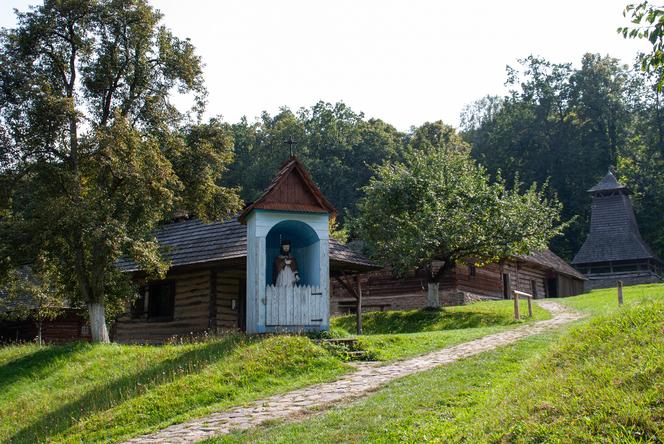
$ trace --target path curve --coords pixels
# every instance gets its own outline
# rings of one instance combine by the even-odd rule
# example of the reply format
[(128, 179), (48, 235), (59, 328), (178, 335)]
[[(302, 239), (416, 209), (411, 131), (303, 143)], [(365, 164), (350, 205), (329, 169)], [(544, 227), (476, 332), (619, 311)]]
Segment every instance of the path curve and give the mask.
[(413, 358), (382, 366), (372, 365), (360, 365), (358, 371), (344, 376), (339, 380), (315, 385), (256, 401), (244, 407), (239, 407), (232, 410), (214, 413), (208, 416), (173, 425), (152, 434), (139, 436), (124, 443), (150, 444), (155, 443), (193, 443), (234, 431), (249, 429), (269, 420), (284, 420), (300, 417), (305, 414), (360, 397), (376, 390), (388, 382), (411, 374), (427, 370), (506, 345), (511, 344), (523, 338), (554, 329), (581, 318), (583, 314), (552, 301), (539, 301), (536, 303), (553, 314), (551, 319), (533, 323), (432, 352)]

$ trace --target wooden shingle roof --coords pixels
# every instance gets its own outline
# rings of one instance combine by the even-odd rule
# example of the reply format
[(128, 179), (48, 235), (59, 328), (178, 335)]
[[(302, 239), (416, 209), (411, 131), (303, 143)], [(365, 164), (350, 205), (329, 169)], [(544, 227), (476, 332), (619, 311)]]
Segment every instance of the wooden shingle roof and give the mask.
[(628, 188), (618, 182), (614, 174), (610, 170), (599, 183), (589, 189), (588, 192), (606, 191), (615, 190), (626, 190)]
[[(156, 238), (162, 249), (163, 256), (170, 262), (171, 268), (227, 261), (237, 259), (245, 259), (247, 252), (247, 226), (240, 223), (236, 217), (227, 222), (217, 222), (205, 223), (198, 219), (193, 219), (171, 223), (158, 228), (155, 233)], [(361, 271), (380, 268), (361, 254), (354, 251), (330, 238), (330, 268), (339, 267)], [(119, 269), (126, 272), (135, 272), (140, 271), (140, 267), (133, 260), (126, 258), (122, 258), (115, 264)]]
[(245, 223), (246, 216), (254, 209), (261, 209), (321, 213), (329, 213), (331, 218), (335, 218), (336, 212), (334, 207), (321, 192), (302, 165), (295, 156), (291, 156), (281, 167), (271, 184), (265, 190), (259, 198), (245, 208), (238, 218), (241, 223)]
[(519, 255), (518, 258), (524, 261), (538, 265), (544, 268), (553, 270), (558, 273), (582, 280), (587, 280), (584, 276), (572, 267), (564, 260), (548, 249), (542, 251), (536, 252), (526, 255)]
[(604, 194), (594, 194), (592, 199), (590, 232), (584, 243), (572, 261), (572, 264), (585, 264), (601, 262), (653, 259), (659, 261), (657, 257), (641, 237), (630, 199), (626, 188), (618, 182), (610, 171), (597, 185), (588, 191), (592, 192), (617, 190), (619, 192)]

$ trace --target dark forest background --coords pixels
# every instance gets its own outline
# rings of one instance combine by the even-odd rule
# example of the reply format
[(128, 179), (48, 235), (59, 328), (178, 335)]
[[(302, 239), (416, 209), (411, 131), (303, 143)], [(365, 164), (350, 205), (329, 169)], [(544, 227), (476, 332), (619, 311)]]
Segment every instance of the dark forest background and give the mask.
[(325, 194), (338, 209), (340, 224), (346, 224), (353, 217), (356, 203), (376, 164), (399, 160), (405, 151), (457, 139), (455, 143), (468, 144), (472, 154), (493, 176), (499, 172), (510, 181), (519, 180), (525, 184), (548, 182), (563, 204), (565, 220), (574, 220), (564, 236), (554, 239), (551, 248), (565, 259), (571, 259), (586, 237), (590, 216), (590, 199), (586, 191), (604, 176), (610, 167), (615, 167), (619, 179), (631, 188), (634, 206), (643, 236), (660, 257), (664, 256), (664, 158), (664, 117), (662, 112), (661, 95), (655, 86), (656, 79), (609, 56), (586, 54), (578, 66), (568, 63), (559, 64), (531, 56), (506, 69), (506, 81), (509, 91), (508, 95), (479, 98), (464, 109), (459, 130), (438, 122), (425, 123), (404, 133), (380, 119), (369, 119), (342, 103), (333, 104), (321, 102), (294, 112), (284, 107), (275, 115), (264, 113), (255, 121), (242, 120), (228, 126), (234, 137), (235, 159), (225, 177), (225, 185), (241, 187), (241, 196), (247, 202), (254, 200), (267, 185), (282, 162), (287, 158), (289, 148), (283, 142), (291, 137), (298, 142), (294, 150)]

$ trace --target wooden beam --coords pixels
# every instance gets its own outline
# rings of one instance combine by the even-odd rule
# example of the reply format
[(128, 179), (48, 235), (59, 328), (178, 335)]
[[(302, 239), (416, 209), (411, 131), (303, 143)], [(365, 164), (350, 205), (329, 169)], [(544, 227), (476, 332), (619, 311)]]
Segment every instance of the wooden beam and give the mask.
[(210, 269), (209, 290), (209, 295), (208, 318), (208, 328), (216, 332), (217, 326), (217, 298), (218, 294), (217, 287), (217, 269)]
[(348, 283), (340, 277), (339, 276), (335, 276), (334, 278), (337, 282), (341, 284), (342, 286), (348, 293), (350, 295), (356, 299), (358, 299), (358, 295), (355, 289)]
[(357, 295), (356, 318), (356, 322), (357, 334), (360, 335), (362, 334), (362, 293), (361, 280), (357, 274), (355, 277), (357, 288)]

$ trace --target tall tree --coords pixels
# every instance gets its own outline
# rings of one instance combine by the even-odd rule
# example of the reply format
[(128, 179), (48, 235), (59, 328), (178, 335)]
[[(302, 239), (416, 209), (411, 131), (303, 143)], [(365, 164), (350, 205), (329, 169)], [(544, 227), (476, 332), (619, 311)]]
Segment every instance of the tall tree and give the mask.
[(562, 218), (571, 219), (577, 216), (564, 237), (555, 238), (551, 247), (564, 257), (571, 258), (579, 248), (585, 237), (590, 215), (590, 201), (585, 191), (604, 175), (609, 167), (618, 163), (619, 157), (626, 148), (633, 117), (628, 105), (629, 86), (633, 73), (616, 59), (587, 53), (582, 59), (580, 68), (574, 68), (569, 64), (556, 64), (532, 56), (521, 61), (520, 67), (508, 69), (507, 82), (512, 91), (499, 102), (483, 100), (467, 108), (462, 121), (466, 123), (463, 134), (473, 147), (473, 154), (493, 175), (500, 171), (508, 181), (518, 175), (527, 183), (549, 181), (552, 190), (556, 191), (564, 205)]
[(192, 111), (203, 111), (205, 96), (200, 60), (190, 42), (176, 37), (160, 23), (162, 16), (144, 0), (46, 0), (43, 5), (17, 15), (18, 27), (0, 32), (0, 134), (8, 142), (0, 145), (0, 174), (3, 184), (0, 249), (5, 267), (31, 263), (40, 255), (56, 265), (64, 284), (88, 306), (93, 341), (108, 341), (104, 307), (116, 282), (122, 280), (113, 264), (120, 255), (129, 255), (157, 275), (167, 270), (150, 230), (176, 209), (189, 209), (204, 218), (224, 218), (241, 207), (239, 197), (231, 190), (215, 185), (232, 157), (228, 129), (217, 123), (184, 126), (186, 114), (181, 113), (169, 100), (174, 91), (193, 96)]
[(625, 38), (634, 38), (647, 39), (650, 43), (652, 48), (650, 53), (640, 54), (641, 68), (644, 72), (655, 73), (657, 77), (656, 82), (656, 90), (661, 93), (664, 82), (664, 8), (660, 5), (653, 5), (648, 0), (638, 3), (633, 3), (626, 6), (623, 14), (626, 18), (629, 14), (633, 26), (620, 27), (617, 31), (622, 34)]
[(291, 137), (297, 142), (295, 153), (307, 168), (323, 192), (335, 206), (342, 217), (346, 211), (352, 211), (361, 194), (360, 188), (366, 184), (371, 176), (371, 167), (384, 161), (398, 159), (403, 150), (403, 135), (392, 126), (378, 119), (366, 119), (362, 113), (357, 113), (342, 103), (333, 104), (320, 102), (309, 108), (303, 108), (295, 113), (284, 107), (273, 117), (265, 111), (257, 122), (249, 123), (246, 118), (232, 126), (235, 140), (235, 161), (231, 166), (231, 171), (222, 182), (227, 185), (241, 185), (242, 197), (248, 201), (254, 200), (268, 184), (271, 177), (267, 172), (276, 170), (289, 154), (289, 149), (283, 142)]
[[(425, 125), (417, 131), (403, 162), (386, 163), (378, 168), (375, 175), (364, 189), (366, 195), (360, 200), (358, 217), (355, 226), (361, 238), (366, 241), (369, 253), (380, 262), (391, 266), (396, 274), (403, 274), (415, 268), (426, 268), (429, 281), (429, 301), (436, 301), (440, 277), (458, 262), (472, 260), (479, 264), (496, 261), (512, 255), (527, 253), (546, 248), (550, 239), (562, 231), (564, 224), (560, 224), (560, 206), (557, 201), (548, 199), (544, 189), (537, 189), (535, 184), (522, 193), (518, 183), (510, 189), (501, 178), (491, 183), (485, 170), (470, 157), (467, 146), (447, 127), (439, 123)], [(433, 260), (441, 260), (443, 264), (435, 273), (431, 265)]]

